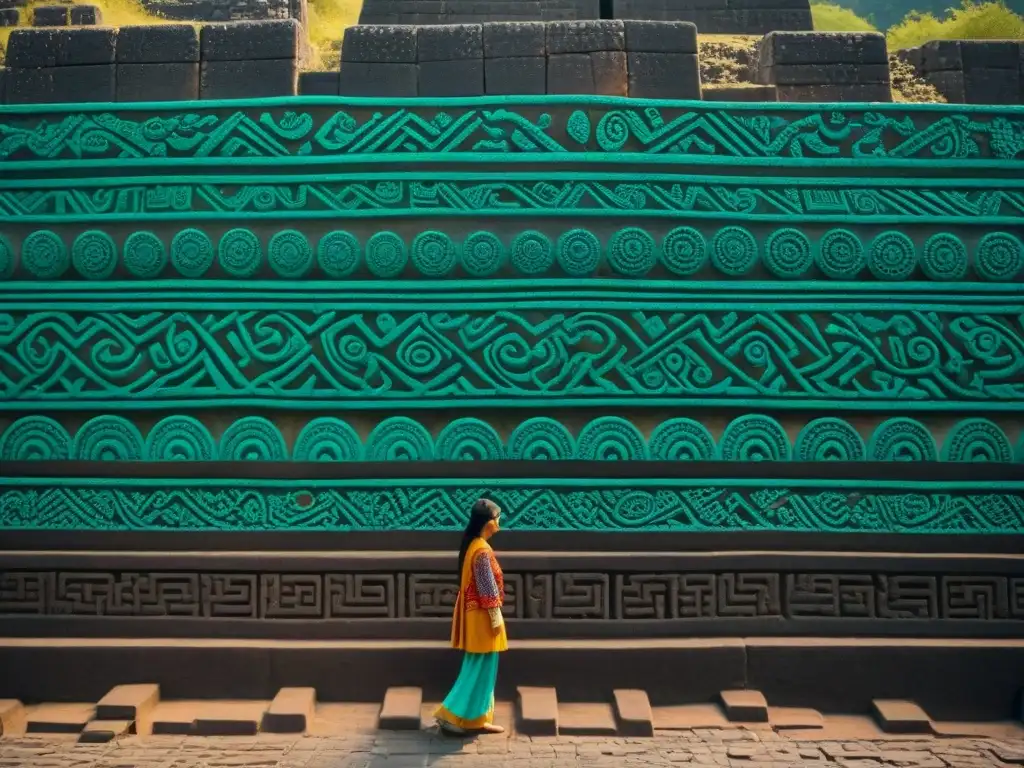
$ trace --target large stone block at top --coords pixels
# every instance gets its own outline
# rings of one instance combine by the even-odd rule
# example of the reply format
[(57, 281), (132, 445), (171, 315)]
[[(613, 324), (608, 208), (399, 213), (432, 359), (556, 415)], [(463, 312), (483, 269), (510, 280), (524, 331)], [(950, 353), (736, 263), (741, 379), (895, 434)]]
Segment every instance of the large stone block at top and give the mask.
[(962, 65), (964, 70), (977, 69), (1015, 69), (1019, 67), (1021, 52), (1021, 45), (1018, 41), (1002, 40), (962, 40), (960, 44), (962, 55)]
[(626, 51), (633, 53), (697, 54), (697, 29), (695, 24), (687, 22), (659, 22), (636, 20), (624, 21)]
[(552, 22), (547, 25), (547, 51), (549, 55), (589, 53), (608, 51), (625, 51), (625, 29), (624, 22), (619, 20), (599, 20), (594, 21)]
[(760, 42), (758, 48), (758, 68), (764, 68), (778, 65), (842, 63), (861, 64), (888, 63), (885, 37), (879, 33), (774, 32), (770, 32)]
[(195, 27), (189, 24), (169, 24), (163, 25), (129, 26), (120, 28), (117, 43), (116, 56), (118, 63), (174, 63), (199, 62), (199, 36)]
[(297, 58), (299, 42), (299, 24), (293, 19), (280, 20), (249, 21), (204, 25), (200, 34), (201, 58), (205, 61), (231, 61), (276, 60)]
[(485, 58), (533, 57), (544, 56), (546, 52), (546, 25), (541, 22), (503, 22), (483, 24), (483, 42)]
[(8, 67), (33, 68), (64, 66), (110, 64), (114, 62), (117, 30), (110, 28), (30, 28), (13, 30), (8, 41), (6, 63)]
[(482, 26), (478, 24), (452, 24), (454, 25), (422, 26), (417, 29), (417, 60), (421, 63), (472, 60), (483, 58), (483, 33)]
[(343, 62), (413, 64), (417, 63), (417, 27), (409, 25), (360, 25), (346, 28), (344, 35), (341, 56)]

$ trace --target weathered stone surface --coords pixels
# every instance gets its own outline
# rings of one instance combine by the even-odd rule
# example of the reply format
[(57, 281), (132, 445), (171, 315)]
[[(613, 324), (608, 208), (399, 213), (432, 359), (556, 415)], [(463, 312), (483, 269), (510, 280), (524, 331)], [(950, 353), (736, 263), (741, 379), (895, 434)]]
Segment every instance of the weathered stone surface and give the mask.
[(94, 5), (73, 5), (70, 10), (70, 24), (74, 26), (83, 26), (98, 25), (103, 23), (103, 18), (101, 9)]
[(28, 103), (114, 102), (115, 98), (116, 64), (30, 68), (8, 68), (6, 101), (13, 104)]
[(964, 102), (970, 104), (1010, 105), (1020, 103), (1021, 76), (1018, 69), (994, 68), (965, 69), (963, 76), (964, 90)]
[(574, 54), (625, 50), (625, 27), (622, 21), (603, 20), (599, 21), (559, 22), (550, 23), (547, 27), (547, 51), (549, 55)]
[(189, 24), (170, 24), (164, 25), (127, 26), (120, 28), (116, 45), (116, 59), (118, 63), (163, 63), (196, 62), (200, 60), (199, 34), (195, 27)]
[(414, 63), (376, 63), (343, 61), (341, 65), (339, 85), (339, 94), (348, 96), (412, 97), (418, 96), (418, 66)]
[[(262, 731), (270, 733), (303, 733), (313, 719), (316, 709), (316, 689), (309, 687), (281, 688), (262, 717)], [(334, 74), (332, 73), (309, 73), (313, 74)]]
[(61, 29), (56, 36), (58, 49), (57, 66), (69, 66), (103, 64), (110, 64), (114, 62), (117, 36), (117, 30), (112, 28)]
[(378, 727), (384, 730), (419, 730), (421, 726), (422, 689), (415, 687), (392, 687), (387, 690), (381, 708), (378, 719)]
[[(27, 722), (25, 708), (21, 701), (13, 699), (0, 699), (0, 734), (9, 736), (18, 735), (24, 732)], [(0, 83), (0, 103), (2, 103), (2, 83)], [(0, 81), (6, 72), (0, 69)]]
[(54, 703), (35, 706), (28, 709), (26, 732), (31, 733), (80, 733), (93, 718), (94, 706), (86, 703), (74, 703), (58, 704)]
[(631, 20), (624, 22), (625, 44), (626, 50), (631, 53), (697, 54), (697, 26), (688, 22), (658, 22)]
[(1017, 69), (1019, 65), (1020, 45), (1017, 41), (1001, 40), (962, 40), (960, 44), (962, 59), (962, 66), (965, 71), (976, 69)]
[(483, 33), (482, 26), (478, 24), (455, 24), (442, 26), (423, 26), (418, 31), (418, 63), (423, 63), (479, 60), (483, 58)]
[(778, 65), (842, 63), (851, 64), (883, 64), (887, 62), (887, 50), (884, 36), (878, 33), (774, 32), (770, 32), (758, 44), (758, 68), (764, 68)]
[(116, 86), (116, 101), (121, 102), (168, 101), (194, 100), (199, 98), (200, 63), (172, 63), (134, 63), (117, 65)]
[(951, 70), (962, 70), (963, 64), (961, 41), (955, 40), (940, 40), (927, 42), (920, 46), (921, 67), (924, 72)]
[(760, 691), (754, 690), (728, 690), (719, 692), (719, 702), (730, 722), (768, 722), (768, 708), (766, 699)]
[(205, 62), (296, 59), (298, 55), (299, 41), (299, 24), (294, 19), (232, 22), (228, 24), (210, 24), (203, 26), (200, 35), (201, 59)]
[(67, 26), (69, 22), (69, 6), (55, 5), (53, 6), (38, 6), (32, 10), (32, 17), (33, 25), (37, 27), (48, 27)]
[(546, 52), (546, 26), (540, 22), (507, 22), (483, 24), (483, 46), (485, 58), (522, 58), (544, 56)]
[(205, 100), (247, 98), (294, 95), (297, 87), (297, 67), (295, 58), (274, 60), (221, 61), (202, 61), (200, 73), (200, 98)]
[(406, 63), (416, 64), (417, 60), (417, 37), (416, 28), (412, 26), (360, 25), (345, 29), (342, 47), (342, 62), (387, 63), (393, 64)]
[(962, 70), (927, 71), (924, 75), (925, 79), (938, 90), (948, 103), (965, 103), (965, 79)]
[(0, 9), (0, 27), (15, 27), (19, 24), (20, 16), (18, 9), (14, 8), (7, 8), (3, 9)]
[(541, 55), (536, 57), (490, 58), (484, 60), (485, 76), (485, 93), (489, 95), (542, 95), (546, 93), (547, 77), (547, 59)]
[(611, 704), (603, 703), (558, 703), (558, 730), (560, 735), (571, 736), (614, 736), (618, 733), (614, 710)]
[(54, 67), (58, 65), (58, 49), (60, 38), (60, 29), (14, 29), (8, 39), (6, 49), (6, 66), (12, 68), (31, 68)]
[(593, 72), (589, 54), (561, 54), (549, 56), (547, 64), (547, 93), (552, 94), (594, 94), (594, 87)]
[(827, 63), (823, 64), (779, 65), (759, 69), (757, 82), (761, 84), (790, 85), (839, 85), (863, 83), (889, 83), (890, 73), (888, 64), (854, 64)]
[(517, 692), (517, 715), (518, 731), (524, 735), (535, 736), (554, 736), (558, 734), (558, 716), (559, 712), (557, 696), (555, 688), (534, 687), (518, 687)]
[(891, 101), (891, 90), (889, 84), (870, 84), (824, 85), (776, 85), (779, 102), (863, 102), (867, 103)]
[(763, 102), (773, 102), (778, 100), (777, 90), (774, 85), (744, 85), (703, 86), (701, 92), (701, 98), (708, 101)]
[(467, 97), (484, 95), (484, 69), (483, 58), (474, 60), (423, 62), (419, 64), (418, 87), (420, 96), (449, 97)]
[(100, 720), (96, 719), (86, 724), (78, 739), (78, 743), (89, 744), (106, 743), (114, 740), (129, 733), (133, 725), (133, 720)]
[(659, 99), (701, 99), (701, 87), (698, 56), (690, 54), (645, 53), (629, 52), (627, 56), (628, 62), (628, 92), (631, 97)]
[(148, 717), (160, 699), (160, 687), (155, 684), (131, 684), (117, 686), (110, 690), (96, 705), (96, 720), (110, 721), (133, 720)]
[(626, 53), (619, 51), (603, 51), (589, 54), (593, 73), (594, 93), (598, 95), (611, 96), (626, 96), (628, 92), (628, 75)]
[(872, 703), (872, 713), (876, 721), (883, 731), (890, 733), (924, 734), (931, 732), (931, 725), (929, 717), (922, 708), (912, 701), (889, 699), (874, 699)]
[(633, 737), (654, 737), (653, 712), (647, 693), (643, 690), (629, 689), (618, 689), (613, 692), (615, 711), (619, 732), (622, 736)]
[(300, 72), (298, 79), (298, 94), (307, 96), (316, 95), (338, 95), (340, 86), (340, 76), (338, 72), (330, 71), (317, 71), (315, 72)]
[[(810, 6), (801, 0), (798, 7), (749, 8), (731, 6), (729, 0), (698, 0), (698, 4), (672, 7), (659, 4), (655, 5), (646, 0), (613, 0), (616, 18), (668, 22), (687, 22), (695, 24), (701, 34), (765, 34), (778, 30), (795, 31), (810, 30), (812, 26)], [(790, 0), (778, 0), (778, 5), (791, 5)]]

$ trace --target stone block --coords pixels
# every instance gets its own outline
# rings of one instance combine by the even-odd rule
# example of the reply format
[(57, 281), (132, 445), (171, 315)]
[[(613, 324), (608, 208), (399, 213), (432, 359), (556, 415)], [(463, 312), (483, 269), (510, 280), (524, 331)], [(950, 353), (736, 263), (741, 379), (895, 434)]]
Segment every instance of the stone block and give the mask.
[(743, 85), (706, 86), (702, 87), (702, 99), (708, 101), (733, 102), (778, 102), (777, 88), (773, 85)]
[(505, 22), (483, 24), (483, 46), (485, 58), (526, 58), (546, 55), (546, 26), (540, 22)]
[(200, 73), (200, 100), (250, 98), (295, 95), (297, 84), (297, 64), (294, 58), (289, 59), (233, 61), (202, 61)]
[(912, 701), (889, 699), (874, 699), (872, 703), (872, 713), (880, 728), (887, 733), (916, 734), (932, 733), (930, 718), (921, 707)]
[(1010, 105), (1019, 103), (1020, 89), (1020, 74), (1017, 68), (1010, 69), (1002, 68), (977, 68), (963, 71), (964, 93), (964, 102), (968, 104), (991, 105)]
[(479, 60), (483, 58), (483, 37), (482, 24), (450, 24), (438, 26), (424, 26), (419, 28), (417, 44), (418, 48), (417, 59), (420, 64), (424, 63)]
[(558, 707), (558, 730), (560, 735), (569, 736), (599, 736), (614, 737), (617, 733), (617, 725), (614, 711), (612, 705), (605, 703), (560, 703)]
[(593, 73), (589, 54), (563, 54), (548, 56), (547, 67), (547, 94), (594, 94), (594, 86)]
[(927, 42), (920, 46), (921, 68), (923, 72), (955, 70), (963, 70), (963, 62), (961, 41), (955, 40), (939, 40)]
[(78, 743), (88, 744), (107, 743), (127, 734), (131, 731), (134, 724), (132, 720), (93, 720), (88, 723), (79, 735)]
[[(26, 730), (27, 721), (26, 710), (21, 701), (12, 699), (0, 699), (0, 734), (9, 736), (22, 734)], [(4, 73), (0, 69), (0, 79)]]
[(831, 63), (827, 64), (781, 65), (758, 70), (757, 82), (761, 84), (790, 85), (838, 85), (862, 83), (889, 83), (890, 75), (888, 64), (846, 64)]
[(262, 731), (270, 733), (303, 733), (315, 716), (316, 706), (316, 689), (309, 687), (281, 688), (263, 716)]
[(57, 66), (69, 66), (103, 64), (111, 64), (115, 62), (117, 32), (116, 28), (78, 28), (58, 31), (58, 49)]
[(94, 707), (90, 704), (81, 703), (41, 704), (31, 708), (27, 714), (26, 733), (50, 733), (77, 734), (81, 733), (92, 718)]
[(960, 44), (962, 59), (962, 65), (965, 72), (974, 69), (1017, 69), (1019, 65), (1020, 45), (1017, 41), (1001, 40), (962, 40)]
[(8, 8), (0, 10), (0, 28), (5, 27), (16, 27), (19, 23), (20, 18), (18, 9), (14, 8)]
[(331, 95), (336, 97), (339, 93), (340, 77), (339, 72), (329, 71), (318, 71), (316, 72), (300, 72), (298, 80), (298, 94), (305, 96)]
[(284, 20), (242, 21), (223, 24), (210, 24), (203, 26), (200, 35), (201, 58), (203, 62), (270, 60), (294, 59), (298, 57), (299, 43), (299, 25), (293, 18)]
[(341, 66), (339, 84), (339, 94), (349, 96), (374, 97), (393, 97), (397, 98), (414, 97), (418, 95), (418, 65), (414, 63), (375, 63), (342, 61)]
[(885, 83), (860, 83), (841, 85), (775, 85), (779, 102), (829, 103), (848, 102), (866, 103), (881, 102), (891, 102), (892, 98), (890, 85)]
[(70, 7), (70, 24), (73, 26), (93, 26), (103, 24), (103, 18), (101, 9), (94, 5), (75, 5)]
[(39, 6), (33, 9), (32, 14), (32, 22), (35, 27), (50, 27), (67, 26), (69, 22), (69, 6), (61, 5), (56, 5), (52, 6)]
[(198, 62), (200, 58), (199, 33), (191, 24), (169, 24), (163, 25), (126, 26), (119, 29), (116, 47), (116, 59), (118, 63), (146, 64), (161, 63)]
[(199, 62), (117, 64), (116, 99), (119, 102), (199, 100), (200, 66)]
[(950, 103), (965, 103), (965, 78), (962, 70), (944, 70), (924, 72), (924, 79), (936, 88), (941, 95)]
[(484, 60), (480, 58), (474, 60), (442, 61), (433, 61), (423, 62), (418, 65), (418, 91), (420, 96), (443, 97), (468, 97), (484, 95)]
[(631, 97), (638, 98), (665, 99), (701, 99), (701, 85), (698, 58), (695, 54), (643, 53), (628, 52), (628, 92)]
[(116, 94), (116, 64), (31, 68), (9, 68), (7, 75), (7, 104), (45, 103), (114, 102)]
[(556, 690), (553, 688), (531, 687), (518, 687), (517, 692), (517, 729), (518, 733), (529, 736), (558, 736), (558, 717), (559, 710)]
[(113, 687), (97, 704), (95, 719), (109, 721), (134, 720), (147, 718), (160, 700), (160, 689), (158, 684), (128, 684)]
[(416, 64), (417, 60), (417, 36), (416, 27), (399, 25), (360, 25), (346, 28), (343, 41), (341, 58), (343, 62), (382, 63), (396, 64), (404, 63)]
[(923, 59), (922, 55), (922, 51), (920, 47), (915, 48), (901, 49), (894, 52), (898, 59), (914, 68), (915, 71), (920, 75), (923, 69), (922, 64)]
[(57, 66), (58, 52), (58, 34), (60, 30), (54, 29), (14, 29), (8, 39), (6, 49), (6, 66), (12, 68), (37, 68)]
[(619, 734), (626, 737), (637, 737), (641, 738), (654, 736), (653, 711), (647, 694), (644, 690), (626, 689), (618, 689), (613, 692)]
[(628, 93), (628, 71), (626, 53), (621, 51), (603, 51), (589, 54), (593, 76), (594, 94), (608, 96), (620, 96), (625, 97)]
[(624, 22), (620, 20), (598, 20), (596, 21), (561, 22), (550, 23), (547, 27), (546, 47), (549, 55), (570, 54), (582, 54), (607, 51), (625, 51), (625, 29)]
[(546, 93), (547, 83), (547, 59), (541, 55), (532, 57), (490, 58), (484, 60), (485, 74), (485, 93), (489, 95), (542, 95)]
[(418, 731), (421, 727), (422, 689), (417, 687), (392, 687), (387, 689), (378, 717), (378, 727), (383, 730), (413, 730)]
[(819, 64), (834, 63), (857, 64), (887, 64), (887, 50), (884, 36), (878, 33), (773, 32), (769, 32), (758, 44), (758, 68), (792, 64)]
[(658, 22), (630, 20), (624, 22), (625, 40), (625, 48), (630, 53), (697, 54), (697, 27), (691, 22)]
[(768, 722), (768, 708), (766, 699), (760, 691), (754, 690), (726, 690), (719, 693), (719, 703), (730, 722), (751, 722), (764, 723)]

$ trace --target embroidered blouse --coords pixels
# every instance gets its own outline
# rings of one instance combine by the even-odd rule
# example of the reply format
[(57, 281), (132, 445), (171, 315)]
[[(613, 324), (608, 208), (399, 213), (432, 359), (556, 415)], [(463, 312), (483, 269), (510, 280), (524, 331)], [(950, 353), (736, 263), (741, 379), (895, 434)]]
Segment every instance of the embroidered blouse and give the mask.
[(471, 577), (465, 593), (465, 610), (481, 609), (488, 610), (501, 607), (503, 603), (504, 587), (502, 571), (492, 551), (487, 547), (477, 552), (472, 562)]

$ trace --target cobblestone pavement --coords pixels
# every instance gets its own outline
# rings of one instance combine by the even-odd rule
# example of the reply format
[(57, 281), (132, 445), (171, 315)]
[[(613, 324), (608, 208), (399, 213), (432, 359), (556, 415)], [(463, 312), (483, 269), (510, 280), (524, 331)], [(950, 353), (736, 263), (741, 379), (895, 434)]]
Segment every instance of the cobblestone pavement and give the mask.
[(488, 736), (466, 741), (454, 740), (426, 732), (405, 734), (396, 733), (338, 737), (282, 737), (263, 735), (253, 738), (207, 737), (129, 737), (104, 745), (75, 744), (73, 737), (7, 737), (0, 741), (0, 768), (326, 768), (423, 768), (430, 766), (461, 768), (623, 768), (627, 766), (685, 766), (689, 768), (990, 768), (1024, 765), (1024, 740), (914, 738), (880, 741), (813, 741), (792, 739), (769, 731), (715, 731), (696, 730), (660, 734), (652, 739), (589, 737), (530, 738), (523, 736)]

